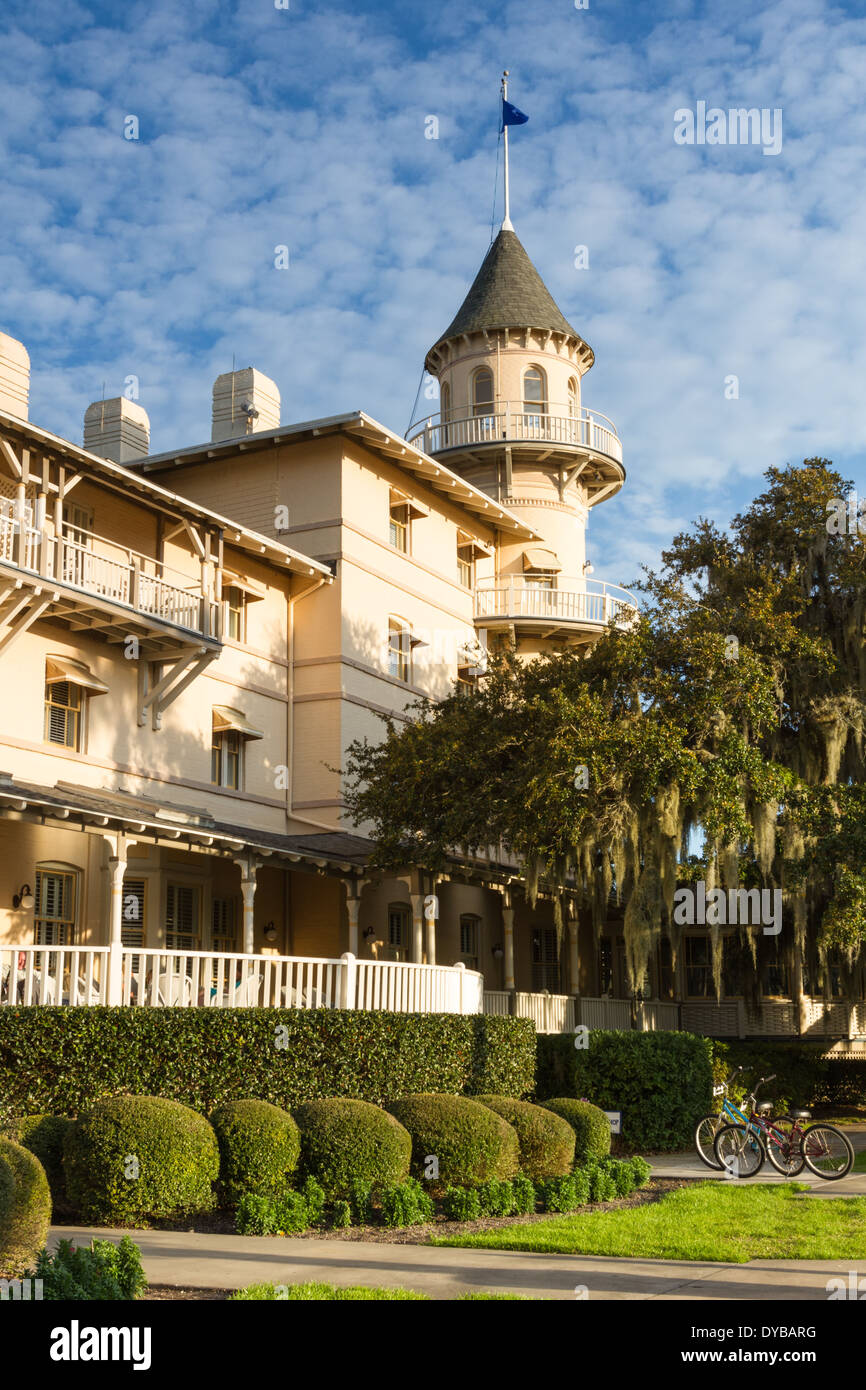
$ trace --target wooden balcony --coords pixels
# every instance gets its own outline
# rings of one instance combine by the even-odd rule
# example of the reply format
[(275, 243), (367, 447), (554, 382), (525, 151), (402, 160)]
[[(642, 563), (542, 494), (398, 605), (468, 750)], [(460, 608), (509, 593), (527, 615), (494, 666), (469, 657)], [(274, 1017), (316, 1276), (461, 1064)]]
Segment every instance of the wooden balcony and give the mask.
[(481, 628), (512, 623), (549, 632), (558, 628), (600, 631), (612, 621), (621, 629), (629, 628), (638, 612), (637, 600), (628, 590), (600, 581), (556, 574), (552, 587), (542, 587), (527, 576), (516, 575), (478, 581), (475, 593), (475, 624)]
[(15, 636), (39, 617), (61, 620), (73, 630), (93, 629), (110, 641), (122, 642), (132, 635), (145, 643), (152, 660), (162, 648), (176, 649), (179, 643), (200, 643), (203, 651), (219, 651), (221, 644), (221, 605), (203, 591), (200, 580), (173, 571), (152, 558), (80, 529), (58, 536), (51, 526), (36, 528), (29, 505), (20, 517), (13, 501), (0, 497), (0, 622), (9, 628), (0, 641), (0, 652), (8, 648)]

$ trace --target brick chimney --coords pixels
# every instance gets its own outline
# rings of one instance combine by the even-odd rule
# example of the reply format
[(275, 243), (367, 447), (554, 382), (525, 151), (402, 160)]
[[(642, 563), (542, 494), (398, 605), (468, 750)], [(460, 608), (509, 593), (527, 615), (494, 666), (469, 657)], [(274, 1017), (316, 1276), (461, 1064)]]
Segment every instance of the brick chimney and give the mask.
[(30, 361), (28, 352), (22, 343), (0, 331), (0, 411), (19, 419), (28, 420), (30, 372)]
[(87, 409), (84, 418), (84, 448), (93, 453), (121, 464), (145, 457), (149, 451), (150, 424), (147, 412), (137, 403), (122, 396), (92, 403)]
[(280, 423), (280, 393), (275, 383), (256, 369), (250, 367), (221, 375), (216, 379), (213, 389), (212, 441), (236, 438), (277, 428)]

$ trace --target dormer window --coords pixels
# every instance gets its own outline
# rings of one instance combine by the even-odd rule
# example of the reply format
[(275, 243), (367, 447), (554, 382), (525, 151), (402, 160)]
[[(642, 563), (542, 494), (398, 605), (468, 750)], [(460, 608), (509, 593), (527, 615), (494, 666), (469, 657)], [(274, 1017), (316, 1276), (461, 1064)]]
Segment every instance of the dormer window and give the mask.
[(404, 501), (392, 501), (390, 507), (389, 537), (391, 545), (397, 550), (403, 553), (408, 553), (409, 547), (409, 511), (408, 504)]

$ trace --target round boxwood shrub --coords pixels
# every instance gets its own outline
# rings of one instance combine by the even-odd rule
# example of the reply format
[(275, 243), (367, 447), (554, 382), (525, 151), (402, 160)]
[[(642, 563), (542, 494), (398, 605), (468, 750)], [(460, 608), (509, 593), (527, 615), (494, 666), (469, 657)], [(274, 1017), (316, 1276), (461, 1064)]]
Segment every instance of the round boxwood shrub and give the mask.
[(51, 1215), (51, 1197), (47, 1176), (39, 1160), (28, 1150), (9, 1139), (0, 1137), (0, 1277), (8, 1278), (17, 1277), (33, 1266), (47, 1239)]
[(303, 1103), (292, 1112), (301, 1134), (301, 1170), (320, 1184), (329, 1198), (346, 1198), (350, 1196), (357, 1182), (392, 1186), (404, 1182), (409, 1174), (411, 1139), (405, 1129), (387, 1112), (367, 1102), (353, 1099), (330, 1098)]
[(418, 1094), (390, 1101), (387, 1108), (408, 1131), (412, 1139), (412, 1169), (415, 1176), (426, 1179), (428, 1158), (435, 1157), (438, 1161), (438, 1182), (443, 1185), (465, 1186), (483, 1183), (492, 1178), (504, 1179), (513, 1177), (519, 1169), (519, 1152), (517, 1134), (509, 1123), (488, 1107), (476, 1100), (461, 1096), (434, 1094)]
[(289, 1186), (300, 1156), (300, 1132), (290, 1113), (267, 1102), (250, 1099), (229, 1102), (217, 1108), (210, 1117), (218, 1142), (220, 1154), (220, 1192), (222, 1200), (228, 1205), (235, 1205), (245, 1191), (266, 1196), (279, 1196)]
[(44, 1114), (28, 1116), (8, 1124), (6, 1130), (7, 1136), (35, 1155), (46, 1171), (54, 1207), (61, 1210), (66, 1204), (65, 1184), (62, 1163), (64, 1136), (72, 1121), (66, 1117)]
[(533, 1179), (568, 1175), (573, 1170), (575, 1151), (575, 1132), (567, 1121), (543, 1107), (519, 1100), (497, 1095), (483, 1095), (475, 1098), (507, 1121), (515, 1130), (518, 1138), (520, 1171)]
[(219, 1172), (219, 1150), (213, 1128), (204, 1117), (178, 1102), (152, 1096), (116, 1096), (102, 1099), (68, 1128), (64, 1143), (64, 1170), (69, 1200), (85, 1221), (97, 1224), (133, 1225), (147, 1220), (209, 1210), (214, 1206), (213, 1184)]
[(565, 1097), (544, 1101), (542, 1107), (565, 1119), (576, 1133), (575, 1162), (579, 1164), (591, 1159), (608, 1157), (610, 1151), (611, 1141), (609, 1121), (602, 1110), (589, 1102)]

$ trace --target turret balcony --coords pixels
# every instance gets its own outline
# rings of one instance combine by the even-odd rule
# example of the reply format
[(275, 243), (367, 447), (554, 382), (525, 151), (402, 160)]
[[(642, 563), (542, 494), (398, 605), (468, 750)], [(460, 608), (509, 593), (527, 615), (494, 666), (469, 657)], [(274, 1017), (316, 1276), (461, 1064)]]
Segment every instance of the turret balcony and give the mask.
[(622, 445), (613, 422), (603, 415), (584, 407), (572, 408), (551, 403), (503, 402), (491, 407), (491, 413), (486, 413), (486, 407), (477, 407), (473, 413), (460, 415), (453, 411), (430, 416), (410, 427), (405, 438), (428, 454), (437, 455), (453, 450), (473, 450), (484, 446), (512, 444), (568, 449), (611, 461), (622, 467)]
[(557, 574), (553, 580), (541, 582), (528, 576), (510, 575), (478, 581), (475, 594), (475, 627), (492, 628), (514, 625), (524, 630), (534, 629), (547, 636), (558, 630), (563, 633), (585, 631), (601, 632), (611, 621), (621, 630), (629, 629), (638, 613), (637, 601), (630, 591), (615, 585), (582, 577), (571, 577)]

